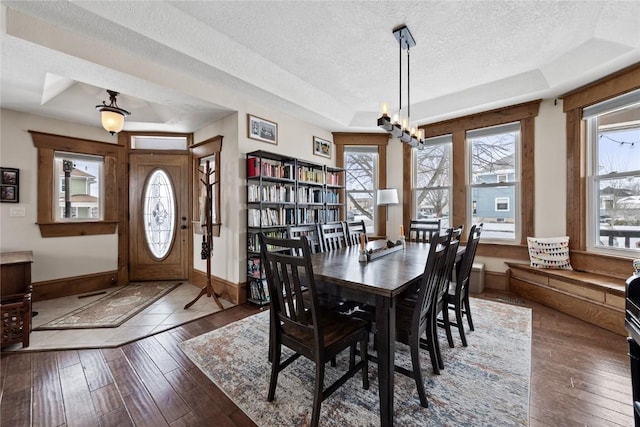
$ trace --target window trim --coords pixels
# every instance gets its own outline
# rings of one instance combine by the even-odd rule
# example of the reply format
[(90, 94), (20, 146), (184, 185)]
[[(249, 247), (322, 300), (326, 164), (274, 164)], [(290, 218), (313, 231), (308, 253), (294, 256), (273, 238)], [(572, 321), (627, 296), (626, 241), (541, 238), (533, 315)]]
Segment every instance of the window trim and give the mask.
[[(45, 133), (29, 130), (34, 144), (38, 152), (37, 205), (37, 222), (42, 237), (57, 237), (91, 235), (115, 234), (117, 228), (118, 200), (118, 190), (117, 181), (119, 161), (123, 152), (123, 147), (116, 144)], [(102, 221), (78, 221), (56, 222), (53, 210), (54, 191), (55, 187), (52, 183), (54, 178), (54, 155), (56, 151), (102, 156), (104, 160), (103, 170), (104, 190), (104, 216)]]
[(581, 215), (567, 215), (566, 231), (569, 238), (570, 250), (573, 250), (572, 264), (575, 269), (589, 269), (594, 262), (602, 263), (601, 270), (619, 273), (628, 267), (628, 261), (634, 258), (628, 255), (615, 256), (587, 250), (587, 224), (586, 211), (588, 191), (584, 174), (587, 166), (586, 143), (586, 124), (583, 119), (583, 110), (587, 107), (624, 94), (640, 88), (640, 82), (637, 77), (640, 70), (640, 64), (635, 64), (589, 84), (576, 89), (560, 97), (563, 101), (563, 110), (566, 115), (567, 169), (567, 212), (581, 212)]
[[(336, 146), (336, 167), (340, 168), (344, 168), (344, 147), (352, 145), (355, 146), (378, 146), (378, 178), (377, 176), (378, 189), (387, 188), (387, 148), (389, 141), (389, 135), (380, 133), (361, 133), (333, 132), (334, 145)], [(375, 230), (379, 236), (386, 236), (386, 216), (384, 206), (377, 206)], [(410, 194), (404, 193), (402, 198), (410, 197)], [(346, 214), (343, 209), (341, 217), (344, 218)]]
[[(528, 260), (526, 236), (534, 234), (534, 209), (535, 195), (534, 170), (535, 166), (534, 159), (535, 140), (534, 135), (534, 121), (538, 113), (541, 99), (533, 101), (422, 126), (426, 137), (433, 137), (451, 133), (453, 137), (453, 153), (452, 157), (453, 169), (453, 197), (452, 206), (456, 206), (451, 217), (451, 224), (468, 224), (468, 201), (466, 183), (466, 131), (519, 121), (520, 125), (521, 149), (520, 162), (521, 197), (519, 201), (521, 208), (521, 226), (520, 241), (513, 243), (479, 243), (478, 255)], [(410, 146), (403, 144), (403, 170), (404, 194), (410, 194), (412, 168)], [(408, 227), (412, 210), (410, 197), (404, 197), (403, 218), (404, 227)]]

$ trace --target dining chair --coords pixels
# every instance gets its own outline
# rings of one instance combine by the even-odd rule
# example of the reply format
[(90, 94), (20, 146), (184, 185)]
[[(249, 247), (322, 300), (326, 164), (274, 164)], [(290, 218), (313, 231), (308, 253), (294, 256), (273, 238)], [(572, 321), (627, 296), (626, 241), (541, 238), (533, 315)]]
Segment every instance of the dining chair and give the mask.
[(366, 227), (363, 220), (358, 221), (351, 221), (345, 223), (347, 240), (347, 246), (356, 246), (360, 244), (361, 240), (361, 235), (365, 235), (365, 243), (367, 243), (368, 239), (366, 235)]
[(429, 242), (431, 238), (435, 233), (440, 231), (441, 227), (441, 219), (434, 219), (432, 220), (411, 220), (410, 223), (408, 241), (425, 242)]
[[(434, 328), (436, 331), (436, 340), (434, 344), (440, 369), (444, 368), (443, 360), (441, 354), (439, 343), (437, 339), (437, 325), (441, 326), (445, 329), (448, 345), (453, 348), (454, 345), (448, 313), (447, 305), (450, 281), (453, 276), (453, 271), (456, 261), (458, 248), (464, 228), (463, 224), (461, 226), (449, 230), (451, 234), (446, 260), (446, 280), (442, 280), (440, 283), (434, 299), (434, 308), (431, 319), (434, 324)], [(439, 322), (438, 317), (442, 312), (442, 320)]]
[(341, 222), (331, 222), (329, 223), (324, 223), (319, 225), (321, 233), (321, 237), (324, 247), (324, 251), (329, 251), (341, 248), (347, 245), (347, 238), (344, 224)]
[[(262, 231), (259, 236), (267, 281), (271, 298), (270, 311), (270, 347), (271, 372), (267, 400), (270, 402), (274, 400), (279, 373), (301, 356), (315, 362), (315, 381), (311, 425), (318, 426), (322, 402), (350, 378), (360, 370), (362, 374), (362, 385), (365, 390), (369, 388), (367, 347), (369, 325), (365, 320), (343, 316), (331, 310), (322, 310), (318, 302), (313, 271), (310, 259), (311, 253), (309, 242), (305, 235), (297, 239), (284, 239), (267, 237)], [(350, 350), (348, 371), (328, 387), (324, 388), (325, 364), (348, 347)], [(291, 350), (295, 353), (281, 361), (283, 346)], [(356, 346), (360, 344), (360, 359), (356, 364)], [(304, 298), (302, 293), (309, 293), (311, 298)], [(286, 399), (296, 398), (287, 395)]]
[(322, 239), (321, 239), (319, 226), (316, 222), (312, 224), (296, 225), (289, 225), (287, 229), (287, 236), (291, 239), (298, 239), (304, 235), (308, 240), (310, 245), (311, 253), (316, 253), (324, 251), (324, 247)]
[(455, 313), (456, 322), (449, 322), (458, 329), (463, 347), (467, 345), (462, 316), (466, 316), (470, 330), (473, 331), (474, 329), (469, 302), (469, 281), (483, 226), (483, 222), (471, 227), (463, 257), (456, 269), (456, 280), (451, 283), (448, 294), (446, 296), (448, 309)]
[(425, 349), (429, 351), (432, 366), (435, 374), (440, 374), (439, 365), (434, 344), (437, 340), (436, 331), (430, 318), (434, 308), (434, 300), (437, 291), (443, 280), (447, 280), (447, 254), (451, 237), (451, 229), (440, 235), (437, 231), (433, 236), (426, 262), (424, 273), (420, 279), (417, 292), (413, 291), (401, 298), (397, 306), (396, 315), (396, 340), (409, 346), (411, 354), (412, 370), (396, 365), (395, 371), (414, 379), (416, 384), (421, 406), (428, 407), (420, 363), (420, 350)]

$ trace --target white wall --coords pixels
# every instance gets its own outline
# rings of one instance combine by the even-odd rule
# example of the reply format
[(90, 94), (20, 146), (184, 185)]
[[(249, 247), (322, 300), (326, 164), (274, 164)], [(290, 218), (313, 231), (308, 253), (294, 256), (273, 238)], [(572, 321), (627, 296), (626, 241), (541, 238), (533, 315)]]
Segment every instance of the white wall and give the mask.
[[(108, 271), (117, 270), (117, 235), (42, 238), (37, 224), (37, 153), (28, 130), (43, 132), (114, 143), (116, 138), (111, 136), (101, 128), (82, 126), (6, 110), (0, 110), (0, 166), (20, 169), (19, 203), (0, 203), (0, 251), (5, 252), (29, 250), (33, 251), (32, 280), (36, 282)], [(25, 217), (10, 217), (10, 209), (16, 207), (25, 209)]]

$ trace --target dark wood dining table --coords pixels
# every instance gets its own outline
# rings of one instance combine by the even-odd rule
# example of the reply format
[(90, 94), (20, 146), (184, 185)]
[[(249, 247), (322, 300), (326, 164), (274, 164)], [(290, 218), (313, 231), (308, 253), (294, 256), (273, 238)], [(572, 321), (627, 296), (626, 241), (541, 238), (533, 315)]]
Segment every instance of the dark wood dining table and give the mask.
[[(367, 262), (359, 262), (360, 246), (351, 246), (331, 251), (313, 254), (311, 258), (314, 275), (318, 283), (319, 291), (375, 306), (375, 318), (379, 383), (380, 409), (380, 426), (393, 426), (394, 408), (394, 382), (396, 306), (400, 295), (406, 290), (416, 285), (424, 272), (429, 250), (429, 243), (407, 242), (404, 250), (393, 252)], [(368, 248), (381, 246), (379, 241), (369, 243)], [(459, 247), (458, 258), (464, 251), (464, 247)]]

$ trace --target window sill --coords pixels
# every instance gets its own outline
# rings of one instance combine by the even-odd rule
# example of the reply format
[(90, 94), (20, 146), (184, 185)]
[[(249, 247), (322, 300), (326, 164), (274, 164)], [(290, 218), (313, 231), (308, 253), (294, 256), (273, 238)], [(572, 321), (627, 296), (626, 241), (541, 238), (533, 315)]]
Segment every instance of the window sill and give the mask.
[(118, 222), (114, 221), (103, 221), (99, 222), (45, 223), (38, 223), (38, 224), (42, 238), (51, 237), (62, 237), (75, 236), (96, 235), (115, 234)]

